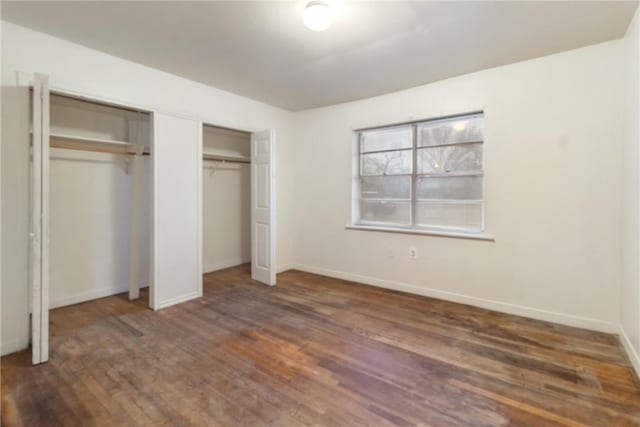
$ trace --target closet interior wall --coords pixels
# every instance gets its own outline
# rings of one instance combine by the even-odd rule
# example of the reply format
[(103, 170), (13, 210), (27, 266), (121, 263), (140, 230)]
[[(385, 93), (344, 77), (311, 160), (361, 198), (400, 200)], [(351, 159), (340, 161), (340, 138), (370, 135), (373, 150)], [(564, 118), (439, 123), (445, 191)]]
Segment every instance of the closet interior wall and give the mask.
[(251, 135), (245, 132), (204, 125), (203, 132), (203, 177), (202, 181), (203, 233), (203, 269), (205, 273), (249, 262), (251, 261), (251, 218), (250, 201), (251, 197), (250, 144)]
[[(144, 154), (136, 164), (129, 144), (142, 143), (148, 155), (150, 151), (150, 114), (52, 94), (50, 104), (50, 132), (50, 307), (54, 308), (128, 291), (131, 271), (131, 247), (137, 245), (137, 280), (141, 286), (148, 286), (150, 273), (150, 244), (151, 238), (150, 213), (150, 156)], [(141, 165), (142, 175), (138, 182), (137, 203), (132, 200), (135, 185), (133, 169)], [(136, 241), (132, 240), (132, 220), (138, 222)], [(99, 151), (114, 149), (122, 149), (122, 154)], [(61, 146), (77, 148), (54, 148)]]

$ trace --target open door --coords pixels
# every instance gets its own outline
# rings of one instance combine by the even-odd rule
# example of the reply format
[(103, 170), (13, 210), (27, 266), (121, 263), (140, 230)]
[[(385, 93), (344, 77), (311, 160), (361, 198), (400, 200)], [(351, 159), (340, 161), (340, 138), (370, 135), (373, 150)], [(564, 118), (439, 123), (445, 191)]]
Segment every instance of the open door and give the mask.
[(31, 200), (30, 237), (31, 241), (30, 260), (31, 307), (32, 311), (31, 329), (32, 364), (38, 364), (48, 361), (49, 333), (49, 97), (48, 76), (36, 74), (33, 81), (32, 100), (31, 186)]
[(268, 285), (276, 285), (275, 250), (275, 240), (276, 236), (275, 227), (276, 222), (275, 185), (275, 135), (272, 129), (251, 134), (251, 207), (252, 279)]

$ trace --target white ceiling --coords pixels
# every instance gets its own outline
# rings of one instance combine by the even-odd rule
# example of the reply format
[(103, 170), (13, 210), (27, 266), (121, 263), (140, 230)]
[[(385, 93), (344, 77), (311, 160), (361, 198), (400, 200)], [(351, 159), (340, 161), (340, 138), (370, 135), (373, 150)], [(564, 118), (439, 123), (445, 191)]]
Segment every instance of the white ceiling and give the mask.
[(408, 88), (450, 77), (622, 37), (637, 6), (635, 2), (354, 2), (343, 0), (338, 4), (338, 19), (331, 29), (318, 33), (307, 30), (301, 21), (302, 2), (2, 2), (2, 19), (130, 60), (290, 110), (297, 110), (359, 99)]

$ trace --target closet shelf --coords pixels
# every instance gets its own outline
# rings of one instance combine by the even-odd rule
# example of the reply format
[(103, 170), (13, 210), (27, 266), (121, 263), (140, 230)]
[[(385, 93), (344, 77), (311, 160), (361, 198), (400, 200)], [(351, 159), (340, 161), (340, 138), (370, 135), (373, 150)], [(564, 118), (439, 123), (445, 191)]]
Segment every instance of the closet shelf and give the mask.
[[(55, 133), (50, 133), (50, 147), (55, 148), (71, 149), (87, 151), (104, 152), (119, 154), (135, 154), (136, 150), (136, 144), (126, 142), (70, 135)], [(144, 148), (144, 155), (149, 153), (148, 147)]]
[(223, 155), (211, 153), (203, 153), (203, 160), (225, 161), (239, 163), (250, 163), (250, 158), (245, 156), (235, 156)]

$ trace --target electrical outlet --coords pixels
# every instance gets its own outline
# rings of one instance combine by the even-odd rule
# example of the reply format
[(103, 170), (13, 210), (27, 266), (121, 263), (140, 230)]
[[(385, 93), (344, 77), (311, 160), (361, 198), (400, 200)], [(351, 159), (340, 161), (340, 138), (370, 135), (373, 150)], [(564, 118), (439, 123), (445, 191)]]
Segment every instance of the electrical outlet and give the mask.
[(415, 260), (418, 258), (417, 249), (413, 247), (412, 246), (409, 250), (409, 258), (413, 260)]

